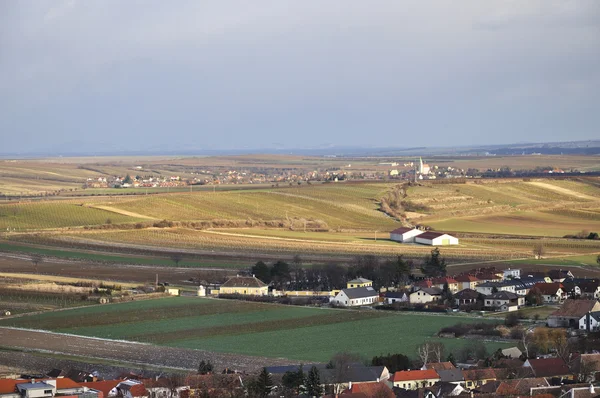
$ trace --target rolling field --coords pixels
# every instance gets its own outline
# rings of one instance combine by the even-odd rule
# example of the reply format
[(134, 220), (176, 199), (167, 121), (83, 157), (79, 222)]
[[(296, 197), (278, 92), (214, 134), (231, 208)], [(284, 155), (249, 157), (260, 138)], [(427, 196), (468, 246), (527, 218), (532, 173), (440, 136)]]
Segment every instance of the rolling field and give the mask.
[[(0, 326), (11, 326), (49, 330), (80, 335), (145, 342), (174, 347), (189, 348), (256, 356), (279, 357), (302, 361), (326, 361), (335, 353), (349, 350), (368, 358), (376, 355), (399, 352), (415, 357), (415, 347), (422, 342), (432, 338), (440, 328), (460, 322), (481, 321), (480, 319), (456, 317), (445, 315), (426, 315), (389, 313), (372, 310), (356, 311), (283, 306), (277, 305), (223, 300), (179, 297), (90, 307), (1, 320)], [(455, 351), (469, 341), (458, 339), (441, 339), (448, 351)], [(491, 351), (507, 345), (491, 342), (487, 348)]]

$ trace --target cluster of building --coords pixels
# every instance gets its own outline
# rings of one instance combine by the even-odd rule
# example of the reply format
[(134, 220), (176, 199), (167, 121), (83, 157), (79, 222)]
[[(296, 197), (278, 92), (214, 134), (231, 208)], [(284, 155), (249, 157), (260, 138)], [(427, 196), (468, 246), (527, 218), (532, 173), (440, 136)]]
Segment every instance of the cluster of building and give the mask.
[(459, 245), (459, 239), (443, 232), (426, 231), (416, 228), (401, 227), (390, 232), (390, 240), (402, 243), (414, 243), (433, 246)]

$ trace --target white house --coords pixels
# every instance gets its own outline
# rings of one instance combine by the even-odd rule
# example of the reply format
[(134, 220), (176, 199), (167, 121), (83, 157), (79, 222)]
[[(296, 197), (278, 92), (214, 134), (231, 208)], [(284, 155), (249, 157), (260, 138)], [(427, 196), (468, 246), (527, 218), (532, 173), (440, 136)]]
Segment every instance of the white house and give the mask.
[(401, 227), (403, 228), (398, 228), (390, 232), (390, 240), (399, 242), (404, 243), (410, 243), (414, 242), (414, 238), (419, 235), (425, 233), (424, 231), (414, 228), (409, 228)]
[(406, 292), (389, 292), (389, 291), (384, 294), (384, 301), (386, 304), (403, 303), (407, 303), (409, 302), (409, 298)]
[(589, 331), (596, 331), (600, 330), (600, 312), (596, 311), (597, 312), (589, 312), (579, 319), (579, 329)]
[(485, 307), (503, 311), (515, 311), (519, 309), (519, 307), (525, 304), (525, 300), (524, 297), (518, 295), (510, 292), (505, 291), (501, 291), (490, 295), (485, 298)]
[(503, 270), (503, 278), (504, 280), (509, 279), (515, 279), (520, 278), (520, 269), (513, 269), (509, 268), (505, 270)]
[(440, 300), (442, 296), (442, 290), (438, 288), (433, 287), (431, 288), (421, 288), (415, 291), (409, 295), (409, 299), (410, 303), (428, 303)]
[(447, 234), (429, 231), (424, 233), (420, 234), (414, 238), (414, 242), (426, 245), (436, 246), (451, 245), (459, 245), (459, 239)]
[(340, 291), (335, 297), (331, 299), (331, 303), (346, 307), (355, 306), (359, 306), (377, 304), (379, 300), (379, 296), (376, 290), (371, 285), (366, 287), (348, 288)]

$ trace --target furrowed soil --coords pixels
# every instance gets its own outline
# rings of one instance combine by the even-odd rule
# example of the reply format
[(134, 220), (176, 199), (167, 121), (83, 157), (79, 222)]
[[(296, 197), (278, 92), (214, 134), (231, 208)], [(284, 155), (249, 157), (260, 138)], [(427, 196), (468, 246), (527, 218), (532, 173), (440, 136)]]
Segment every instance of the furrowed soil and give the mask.
[(186, 370), (196, 370), (200, 360), (209, 361), (218, 369), (229, 368), (242, 371), (254, 372), (266, 364), (277, 365), (284, 365), (292, 363), (288, 360), (275, 358), (266, 358), (227, 354), (191, 349), (164, 347), (138, 343), (90, 338), (31, 330), (25, 330), (0, 327), (0, 341), (2, 346), (44, 352), (135, 363), (139, 365), (146, 364), (163, 367)]

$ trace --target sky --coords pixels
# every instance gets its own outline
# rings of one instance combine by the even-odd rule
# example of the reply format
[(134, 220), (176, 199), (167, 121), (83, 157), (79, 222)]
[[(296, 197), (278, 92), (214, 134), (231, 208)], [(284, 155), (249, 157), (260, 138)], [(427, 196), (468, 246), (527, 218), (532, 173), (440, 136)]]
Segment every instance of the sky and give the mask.
[(600, 139), (600, 2), (596, 0), (413, 0), (269, 0), (247, 1), (219, 0), (0, 0), (0, 153), (43, 153), (205, 150), (246, 150), (284, 148), (453, 146)]

